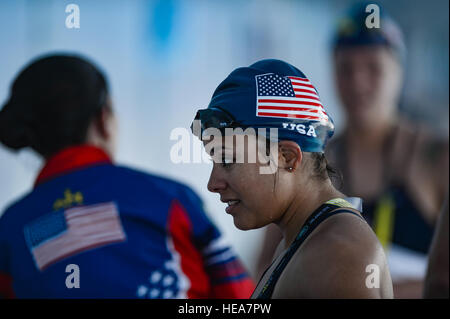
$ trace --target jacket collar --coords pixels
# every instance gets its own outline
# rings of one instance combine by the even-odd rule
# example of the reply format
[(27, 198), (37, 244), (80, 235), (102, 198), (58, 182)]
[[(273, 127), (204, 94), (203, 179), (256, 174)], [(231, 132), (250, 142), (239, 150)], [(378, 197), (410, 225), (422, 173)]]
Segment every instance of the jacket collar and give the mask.
[(106, 153), (106, 152), (99, 148), (91, 145), (78, 145), (66, 148), (55, 154), (48, 159), (36, 179), (34, 186), (36, 186), (48, 180), (58, 176), (63, 175), (75, 170), (101, 164), (113, 164), (110, 158)]

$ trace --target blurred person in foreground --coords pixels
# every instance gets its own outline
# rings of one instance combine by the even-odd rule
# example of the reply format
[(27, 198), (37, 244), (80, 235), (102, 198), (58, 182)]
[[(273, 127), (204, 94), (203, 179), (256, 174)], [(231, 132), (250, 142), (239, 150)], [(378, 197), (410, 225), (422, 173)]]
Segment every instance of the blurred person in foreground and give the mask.
[[(409, 122), (399, 113), (398, 106), (402, 87), (405, 58), (405, 47), (401, 31), (394, 21), (381, 11), (380, 28), (367, 28), (365, 23), (368, 15), (365, 4), (359, 4), (351, 8), (348, 15), (341, 19), (333, 43), (333, 61), (337, 88), (345, 113), (347, 125), (342, 134), (331, 139), (325, 151), (331, 165), (341, 172), (343, 179), (341, 183), (335, 183), (339, 190), (350, 196), (357, 196), (363, 199), (362, 214), (372, 227), (386, 250), (394, 287), (394, 296), (398, 298), (421, 298), (428, 253), (436, 221), (447, 191), (448, 179), (448, 140), (435, 137), (425, 127)], [(274, 247), (280, 236), (276, 229), (270, 228), (265, 233), (264, 247)], [(274, 250), (263, 249), (260, 258), (260, 269), (266, 266)]]
[(33, 61), (20, 72), (12, 84), (9, 98), (0, 112), (0, 142), (13, 150), (30, 147), (45, 159), (45, 164), (37, 177), (32, 190), (9, 207), (0, 218), (0, 296), (24, 298), (245, 298), (250, 296), (254, 286), (236, 255), (204, 212), (200, 199), (190, 188), (175, 181), (113, 164), (117, 131), (117, 122), (105, 76), (91, 63), (82, 57), (64, 54), (44, 56)]

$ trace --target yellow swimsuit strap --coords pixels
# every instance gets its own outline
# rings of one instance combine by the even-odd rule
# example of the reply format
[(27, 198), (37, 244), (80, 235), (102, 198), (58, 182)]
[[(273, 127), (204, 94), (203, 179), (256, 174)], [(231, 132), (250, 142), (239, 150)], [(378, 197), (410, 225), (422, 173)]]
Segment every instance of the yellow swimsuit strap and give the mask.
[(330, 204), (335, 205), (341, 207), (354, 208), (352, 204), (351, 204), (347, 201), (345, 199), (339, 198), (334, 198), (336, 199), (332, 199), (326, 202), (326, 204)]

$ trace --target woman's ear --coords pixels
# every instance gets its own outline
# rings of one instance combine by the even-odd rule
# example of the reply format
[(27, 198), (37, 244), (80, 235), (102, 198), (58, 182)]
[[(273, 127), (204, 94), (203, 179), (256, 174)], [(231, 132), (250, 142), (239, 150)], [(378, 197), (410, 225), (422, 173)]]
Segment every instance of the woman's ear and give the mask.
[(280, 168), (283, 168), (289, 171), (294, 171), (298, 168), (302, 161), (302, 153), (300, 148), (298, 144), (292, 141), (283, 140), (278, 143), (279, 151), (279, 157), (280, 165), (279, 163)]
[(111, 157), (114, 155), (116, 146), (117, 125), (117, 121), (110, 105), (106, 107), (103, 107), (92, 121), (88, 128), (86, 140), (86, 144), (91, 144), (101, 148), (107, 152)]
[(107, 140), (110, 139), (111, 135), (112, 135), (111, 128), (111, 124), (112, 117), (113, 115), (111, 110), (107, 107), (103, 107), (100, 111), (96, 119), (95, 120), (95, 124), (98, 132), (101, 136), (103, 138)]
[(97, 133), (102, 139), (106, 140), (110, 140), (115, 135), (116, 125), (115, 120), (115, 116), (112, 109), (112, 103), (110, 98), (108, 96), (106, 104), (107, 104), (103, 107), (101, 109), (93, 120), (93, 124), (95, 129)]

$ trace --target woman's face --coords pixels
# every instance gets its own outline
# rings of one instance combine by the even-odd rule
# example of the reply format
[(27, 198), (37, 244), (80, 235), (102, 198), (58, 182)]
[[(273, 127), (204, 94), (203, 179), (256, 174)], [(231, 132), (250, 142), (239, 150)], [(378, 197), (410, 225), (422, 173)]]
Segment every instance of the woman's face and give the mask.
[[(289, 200), (289, 183), (283, 183), (283, 178), (278, 170), (273, 174), (261, 174), (260, 167), (267, 167), (266, 163), (261, 163), (256, 157), (256, 162), (249, 160), (249, 153), (258, 151), (252, 147), (248, 147), (248, 139), (257, 139), (253, 136), (249, 136), (244, 143), (244, 147), (240, 147), (242, 142), (238, 140), (234, 143), (234, 147), (227, 147), (220, 138), (212, 141), (210, 145), (214, 150), (211, 155), (214, 162), (210, 178), (208, 184), (208, 190), (219, 194), (221, 201), (227, 204), (226, 212), (233, 217), (235, 226), (242, 230), (254, 229), (262, 227), (268, 224), (279, 220), (283, 213), (287, 208)], [(244, 158), (244, 163), (235, 163), (238, 158)]]
[(390, 118), (391, 114), (395, 111), (396, 104), (401, 90), (402, 74), (400, 65), (392, 53), (387, 48), (380, 46), (361, 46), (359, 47), (340, 48), (335, 53), (334, 59), (337, 88), (344, 107), (352, 124), (356, 124), (369, 125), (372, 120), (376, 117), (379, 121), (383, 118)]

